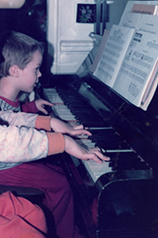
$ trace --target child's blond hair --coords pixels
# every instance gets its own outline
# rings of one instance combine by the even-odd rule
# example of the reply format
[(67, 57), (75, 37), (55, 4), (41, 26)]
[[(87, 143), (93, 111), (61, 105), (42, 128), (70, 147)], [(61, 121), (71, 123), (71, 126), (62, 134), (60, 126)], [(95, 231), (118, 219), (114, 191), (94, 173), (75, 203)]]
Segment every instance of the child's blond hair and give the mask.
[(7, 32), (3, 34), (0, 38), (0, 51), (1, 49), (0, 56), (0, 77), (6, 77), (11, 74), (9, 74), (9, 68), (14, 65), (17, 65), (20, 69), (24, 69), (28, 63), (32, 60), (32, 58), (33, 54), (38, 50), (43, 56), (44, 48), (44, 44), (36, 40), (29, 36), (19, 32), (11, 31), (12, 32)]

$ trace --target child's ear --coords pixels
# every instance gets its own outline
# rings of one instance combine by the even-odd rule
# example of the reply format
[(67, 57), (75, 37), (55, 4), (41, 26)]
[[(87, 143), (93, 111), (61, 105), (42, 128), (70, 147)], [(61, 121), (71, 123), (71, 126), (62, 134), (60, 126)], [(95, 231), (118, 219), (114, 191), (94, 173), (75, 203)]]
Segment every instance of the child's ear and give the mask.
[(16, 65), (14, 65), (9, 68), (9, 72), (11, 76), (18, 77), (19, 76), (19, 72), (20, 68)]

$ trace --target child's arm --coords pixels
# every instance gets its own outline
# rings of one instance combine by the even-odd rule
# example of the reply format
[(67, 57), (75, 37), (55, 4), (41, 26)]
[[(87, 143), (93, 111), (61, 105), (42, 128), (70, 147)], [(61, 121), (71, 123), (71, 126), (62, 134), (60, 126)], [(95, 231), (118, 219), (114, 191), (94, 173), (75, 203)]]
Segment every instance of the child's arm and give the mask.
[[(64, 150), (69, 154), (79, 159), (86, 160), (93, 160), (97, 162), (98, 163), (102, 163), (104, 161), (108, 161), (111, 159), (108, 157), (104, 156), (101, 152), (99, 148), (91, 148), (87, 149), (83, 147), (77, 143), (70, 137), (65, 135), (64, 137), (65, 141), (65, 146)], [(49, 142), (49, 146), (48, 155), (52, 154), (52, 150), (51, 139), (52, 133), (48, 133)]]
[(9, 111), (4, 112), (0, 111), (0, 117), (5, 120), (11, 125), (15, 125), (19, 127), (24, 126), (35, 128), (39, 130), (51, 131), (52, 128), (55, 131), (53, 132), (58, 132), (64, 134), (68, 134), (72, 136), (84, 134), (90, 136), (91, 134), (90, 132), (84, 129), (82, 125), (74, 125), (74, 126), (64, 122), (56, 118), (51, 118), (51, 116), (41, 116), (33, 114), (27, 113), (21, 113), (23, 112), (16, 113)]
[(12, 111), (0, 111), (0, 118), (9, 123), (9, 125), (19, 126), (17, 127), (25, 126), (38, 129), (42, 129), (47, 131), (51, 131), (50, 123), (51, 117), (49, 116), (40, 116), (36, 114), (27, 113), (23, 112), (20, 112), (16, 113)]
[(36, 101), (35, 99), (35, 104), (38, 110), (42, 112), (47, 115), (48, 113), (45, 109), (45, 107), (44, 109), (45, 105), (47, 105), (53, 107), (53, 104), (45, 100), (41, 99), (37, 99)]
[[(49, 143), (48, 144), (49, 139), (46, 132), (42, 130), (43, 131), (39, 131), (32, 128), (22, 127), (18, 128), (20, 127), (15, 126), (11, 125), (13, 126), (0, 126), (0, 162), (10, 163), (25, 162), (36, 160), (46, 157), (48, 155)], [(64, 150), (65, 143), (63, 135), (59, 133), (52, 133), (51, 138), (51, 153), (54, 154), (63, 152)]]
[(53, 104), (45, 100), (41, 99), (36, 99), (38, 100), (34, 100), (30, 102), (28, 101), (24, 104), (22, 104), (22, 110), (23, 112), (32, 113), (38, 113), (40, 111), (44, 113), (44, 114), (48, 114), (49, 113), (45, 110), (44, 106), (47, 105), (53, 107)]
[(99, 149), (95, 148), (91, 149), (86, 149), (82, 147), (71, 138), (68, 136), (63, 136), (62, 134), (58, 133), (49, 132), (47, 133), (43, 131), (38, 131), (32, 128), (28, 128), (24, 127), (19, 128), (15, 126), (0, 126), (0, 135), (1, 133), (0, 142), (0, 162), (4, 162), (6, 167), (11, 165), (9, 164), (15, 164), (19, 162), (27, 162), (40, 159), (46, 157), (53, 154), (61, 153), (65, 150), (69, 154), (74, 156), (80, 159), (86, 160), (88, 159), (93, 160), (100, 163), (104, 160), (110, 160), (107, 157), (102, 155)]
[(37, 119), (38, 115), (37, 114), (33, 114), (20, 112), (16, 113), (12, 111), (0, 111), (0, 118), (4, 120), (5, 121), (6, 121), (11, 125), (20, 126), (18, 127), (22, 126), (33, 127), (33, 128), (35, 127), (35, 123)]
[[(5, 133), (6, 128), (1, 126), (1, 129), (5, 128), (3, 132), (3, 138), (1, 131), (0, 145), (6, 144), (8, 140), (12, 139), (13, 145), (5, 150), (3, 148), (3, 152), (7, 151), (11, 152), (10, 148), (14, 148), (14, 151), (17, 153), (21, 152), (24, 153), (26, 152), (26, 148), (32, 148), (28, 151), (30, 151), (29, 157), (25, 161), (34, 160), (30, 157), (34, 155), (34, 149), (37, 148), (38, 156), (33, 159), (39, 159), (46, 156), (51, 154), (60, 153), (64, 151), (64, 147), (66, 152), (77, 157), (81, 159), (92, 159), (100, 163), (99, 157), (102, 160), (109, 160), (109, 157), (103, 156), (97, 148), (86, 150), (83, 148), (71, 138), (66, 136), (65, 137), (65, 142), (61, 133), (56, 133), (48, 132), (47, 134), (43, 131), (37, 131), (32, 128), (28, 128), (24, 127), (20, 128), (13, 126), (14, 130), (13, 131), (16, 132), (15, 136), (13, 132), (12, 135), (9, 130), (8, 133)], [(0, 116), (4, 119), (5, 118), (9, 119), (6, 121), (10, 122), (10, 121), (19, 127), (23, 125), (23, 126), (34, 125), (38, 129), (44, 129), (48, 131), (51, 130), (50, 126), (52, 118), (44, 116), (39, 116), (31, 114), (23, 113), (4, 112), (0, 112)], [(78, 131), (72, 128), (71, 133), (77, 136), (78, 132), (89, 135), (88, 131), (82, 129)], [(22, 148), (20, 142), (21, 141), (20, 136), (23, 135), (22, 139), (26, 139), (29, 131), (29, 136), (25, 145), (25, 149), (18, 149)], [(40, 139), (42, 139), (41, 135), (44, 135), (43, 140), (41, 140), (47, 144), (40, 143)], [(59, 127), (60, 124), (60, 120), (55, 121)], [(22, 154), (15, 159), (21, 158)], [(34, 141), (33, 148), (32, 146), (32, 140)], [(9, 136), (7, 140), (6, 141), (6, 136)], [(19, 141), (18, 145), (15, 143)], [(46, 153), (46, 146), (48, 151)], [(32, 135), (38, 135), (35, 137)], [(9, 129), (12, 127), (7, 127)], [(42, 153), (40, 150), (42, 148)], [(40, 152), (40, 156), (38, 153)], [(64, 127), (65, 129), (65, 122)], [(40, 145), (40, 149), (39, 148)]]
[(11, 125), (22, 126), (32, 127), (38, 129), (42, 129), (47, 131), (51, 131), (52, 128), (55, 132), (58, 132), (68, 134), (73, 136), (82, 134), (91, 135), (90, 131), (84, 130), (82, 125), (71, 125), (68, 123), (66, 123), (56, 118), (54, 118), (50, 116), (40, 116), (36, 114), (27, 113), (21, 112), (15, 113), (12, 111), (0, 111), (0, 117), (6, 121)]
[(51, 128), (56, 132), (58, 132), (71, 135), (72, 136), (78, 135), (85, 134), (89, 136), (92, 134), (88, 131), (84, 129), (82, 125), (78, 125), (66, 123), (56, 118), (51, 118), (50, 123)]

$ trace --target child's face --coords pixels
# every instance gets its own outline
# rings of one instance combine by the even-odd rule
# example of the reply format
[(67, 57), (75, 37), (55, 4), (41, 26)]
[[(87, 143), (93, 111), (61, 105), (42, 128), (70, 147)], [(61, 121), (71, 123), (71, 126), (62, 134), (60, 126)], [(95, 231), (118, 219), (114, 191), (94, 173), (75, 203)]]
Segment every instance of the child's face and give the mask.
[(39, 77), (41, 77), (40, 67), (42, 62), (42, 57), (41, 53), (37, 50), (33, 55), (32, 61), (28, 63), (26, 67), (22, 70), (19, 71), (21, 72), (20, 74), (19, 87), (19, 91), (30, 92), (32, 92), (34, 88), (35, 87), (37, 82), (39, 81)]

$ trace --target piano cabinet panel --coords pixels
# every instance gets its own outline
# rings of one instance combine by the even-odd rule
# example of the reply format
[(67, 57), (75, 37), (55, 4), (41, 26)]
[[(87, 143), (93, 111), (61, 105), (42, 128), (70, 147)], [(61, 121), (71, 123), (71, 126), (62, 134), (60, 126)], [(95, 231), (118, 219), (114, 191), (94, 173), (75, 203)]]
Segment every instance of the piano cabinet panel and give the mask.
[(99, 196), (98, 207), (98, 213), (97, 238), (135, 238), (154, 238), (158, 237), (158, 181), (152, 179), (148, 180), (135, 179), (131, 180), (118, 180), (106, 185), (102, 191)]

